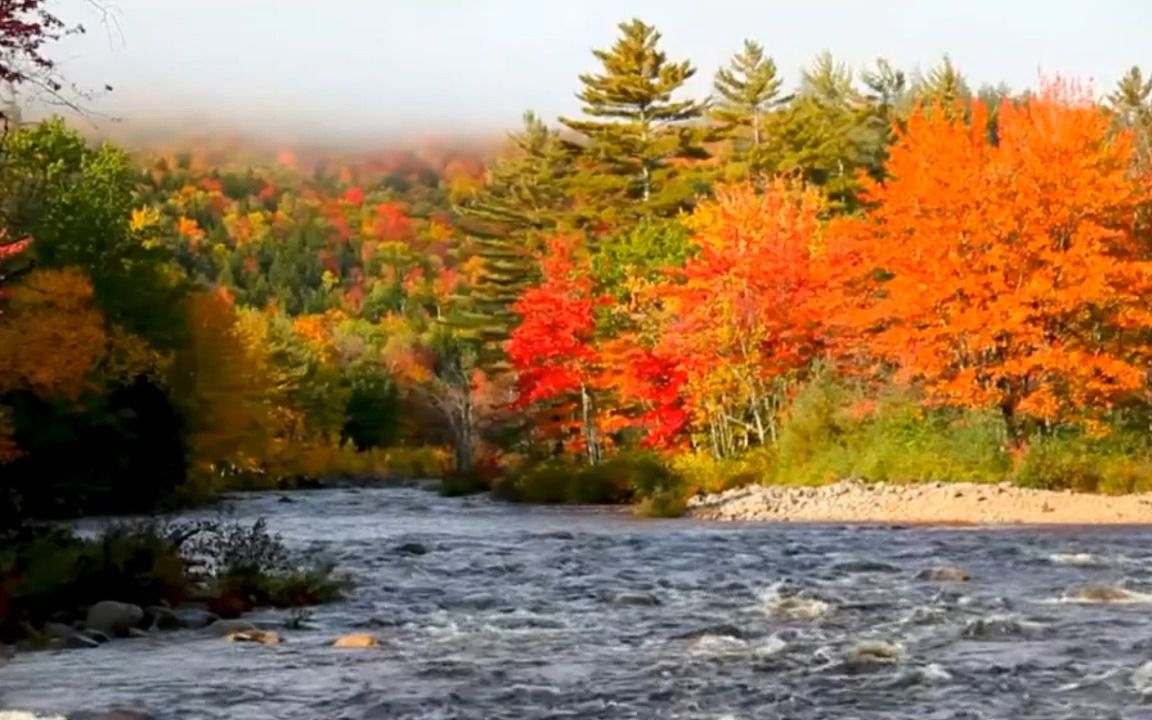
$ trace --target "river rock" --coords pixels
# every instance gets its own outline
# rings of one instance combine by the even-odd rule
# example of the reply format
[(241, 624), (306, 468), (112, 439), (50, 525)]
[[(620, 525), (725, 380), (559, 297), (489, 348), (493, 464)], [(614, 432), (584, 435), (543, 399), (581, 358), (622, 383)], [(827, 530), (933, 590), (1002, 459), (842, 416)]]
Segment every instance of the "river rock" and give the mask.
[(727, 624), (721, 624), (692, 630), (677, 635), (672, 639), (695, 641), (707, 636), (732, 638), (738, 640), (747, 640), (748, 636), (746, 632), (735, 626)]
[(218, 616), (201, 608), (184, 608), (173, 611), (174, 616), (183, 628), (192, 629), (201, 629), (207, 627), (220, 620)]
[(649, 593), (627, 592), (620, 592), (611, 596), (611, 604), (624, 607), (633, 606), (655, 606), (663, 604), (656, 596)]
[(103, 601), (91, 606), (88, 610), (85, 624), (87, 628), (93, 629), (114, 637), (128, 636), (130, 629), (138, 626), (142, 620), (144, 615), (143, 611), (139, 606), (115, 601)]
[(344, 636), (339, 638), (333, 642), (333, 647), (340, 648), (372, 648), (377, 647), (381, 644), (379, 639), (376, 635), (369, 633), (358, 633)]
[(950, 566), (943, 566), (922, 570), (917, 576), (917, 580), (937, 582), (966, 582), (971, 580), (971, 574), (966, 570), (962, 568)]
[(398, 546), (395, 551), (398, 553), (408, 555), (423, 555), (428, 553), (428, 548), (423, 544), (416, 542), (408, 542)]
[(67, 649), (85, 649), (98, 647), (101, 643), (97, 640), (79, 631), (72, 626), (56, 622), (47, 622), (42, 629), (43, 634), (49, 638), (49, 645), (54, 648)]
[(222, 637), (231, 634), (258, 630), (255, 625), (247, 621), (238, 619), (222, 619), (214, 622), (206, 627), (205, 631), (213, 635)]
[(68, 716), (67, 720), (155, 720), (153, 716), (134, 711), (126, 710), (113, 710), (104, 712), (82, 712), (74, 714)]
[(104, 644), (110, 642), (110, 637), (106, 634), (99, 631), (89, 629), (82, 632), (83, 636), (100, 644)]
[(129, 628), (128, 637), (133, 638), (145, 638), (150, 637), (150, 633), (147, 631), (137, 627)]
[(169, 608), (161, 606), (151, 606), (145, 609), (145, 626), (154, 630), (172, 630), (179, 629), (184, 626), (180, 619), (174, 611)]
[(1102, 603), (1113, 602), (1123, 602), (1133, 599), (1134, 595), (1131, 591), (1119, 587), (1105, 586), (1088, 586), (1075, 590), (1070, 597), (1072, 599), (1084, 602), (1098, 602)]
[(232, 642), (248, 642), (266, 645), (279, 645), (282, 641), (281, 636), (275, 632), (256, 629), (252, 629), (226, 634), (225, 638)]

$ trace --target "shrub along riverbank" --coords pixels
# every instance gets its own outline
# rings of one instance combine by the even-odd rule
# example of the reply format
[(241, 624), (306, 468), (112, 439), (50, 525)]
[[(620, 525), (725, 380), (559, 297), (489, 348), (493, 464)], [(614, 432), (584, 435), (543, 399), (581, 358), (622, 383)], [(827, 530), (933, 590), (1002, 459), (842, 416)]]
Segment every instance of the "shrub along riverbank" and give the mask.
[(263, 520), (247, 525), (222, 521), (169, 523), (146, 521), (111, 525), (94, 537), (83, 537), (66, 529), (32, 526), (5, 535), (0, 549), (0, 643), (20, 642), (30, 647), (61, 645), (85, 647), (115, 636), (130, 636), (151, 630), (205, 626), (218, 619), (234, 619), (257, 607), (302, 607), (334, 601), (348, 588), (348, 580), (340, 576), (331, 564), (309, 564), (295, 559), (278, 536), (269, 532)]

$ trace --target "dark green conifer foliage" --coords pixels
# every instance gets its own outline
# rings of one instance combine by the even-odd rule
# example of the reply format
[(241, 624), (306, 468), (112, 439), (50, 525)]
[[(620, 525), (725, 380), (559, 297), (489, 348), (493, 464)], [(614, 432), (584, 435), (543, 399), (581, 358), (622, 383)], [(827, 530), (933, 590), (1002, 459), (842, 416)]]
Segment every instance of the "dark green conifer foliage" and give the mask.
[(764, 151), (769, 128), (770, 113), (786, 99), (780, 96), (782, 82), (775, 63), (760, 44), (752, 40), (745, 40), (743, 49), (733, 57), (728, 66), (717, 71), (714, 82), (714, 94), (709, 112), (709, 118), (718, 125), (719, 132), (729, 143), (729, 162), (736, 166), (738, 174), (755, 174), (768, 168), (769, 162)]
[(703, 102), (675, 97), (696, 71), (689, 61), (671, 62), (659, 47), (661, 35), (655, 28), (637, 19), (619, 24), (620, 36), (611, 49), (592, 52), (602, 65), (602, 72), (580, 75), (583, 89), (576, 95), (582, 102), (583, 119), (561, 118), (561, 123), (580, 136), (567, 146), (579, 159), (580, 171), (569, 186), (579, 202), (578, 222), (593, 225), (614, 225), (648, 214), (666, 216), (691, 205), (696, 194), (702, 189), (700, 174), (688, 166), (677, 166), (676, 159), (704, 159), (709, 156), (703, 145), (708, 129), (701, 123), (706, 107)]
[(482, 361), (499, 365), (501, 357), (499, 347), (507, 338), (517, 319), (509, 308), (524, 289), (539, 280), (536, 253), (544, 236), (561, 228), (569, 205), (566, 183), (572, 172), (572, 159), (562, 144), (556, 130), (549, 128), (535, 113), (524, 114), (524, 128), (510, 135), (508, 152), (492, 164), (483, 187), (457, 208), (463, 227), (470, 237), (468, 251), (482, 262), (478, 280), (467, 297), (457, 299), (455, 312), (449, 322), (465, 335), (483, 343)]

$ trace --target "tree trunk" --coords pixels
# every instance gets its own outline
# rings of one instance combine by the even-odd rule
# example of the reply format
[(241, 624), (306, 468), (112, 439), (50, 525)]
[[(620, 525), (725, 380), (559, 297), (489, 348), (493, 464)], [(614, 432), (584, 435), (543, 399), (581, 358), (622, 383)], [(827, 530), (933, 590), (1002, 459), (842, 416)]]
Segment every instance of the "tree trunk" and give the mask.
[(592, 400), (586, 386), (582, 382), (581, 387), (581, 402), (582, 422), (589, 463), (594, 466), (602, 460), (602, 453), (597, 432), (594, 421), (594, 414), (592, 406)]

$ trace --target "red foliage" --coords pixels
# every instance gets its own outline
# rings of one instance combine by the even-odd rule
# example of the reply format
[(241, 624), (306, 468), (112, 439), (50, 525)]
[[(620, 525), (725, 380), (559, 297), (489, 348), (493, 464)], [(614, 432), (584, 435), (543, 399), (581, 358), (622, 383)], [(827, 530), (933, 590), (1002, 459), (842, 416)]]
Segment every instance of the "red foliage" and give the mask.
[(62, 84), (51, 75), (56, 65), (42, 53), (44, 44), (58, 39), (66, 33), (67, 29), (62, 21), (45, 7), (48, 3), (44, 0), (0, 0), (0, 59), (0, 81), (20, 85), (36, 77), (44, 86), (53, 91), (62, 90)]
[(350, 187), (344, 194), (344, 200), (349, 203), (356, 205), (359, 205), (363, 203), (365, 195), (363, 190), (358, 187)]
[(512, 309), (522, 317), (522, 322), (512, 333), (506, 345), (507, 354), (517, 373), (517, 405), (522, 406), (534, 402), (558, 399), (589, 384), (593, 377), (597, 354), (592, 343), (595, 326), (591, 282), (586, 273), (586, 264), (575, 259), (576, 243), (569, 239), (557, 237), (548, 242), (549, 253), (542, 261), (543, 281), (539, 286), (526, 290)]

